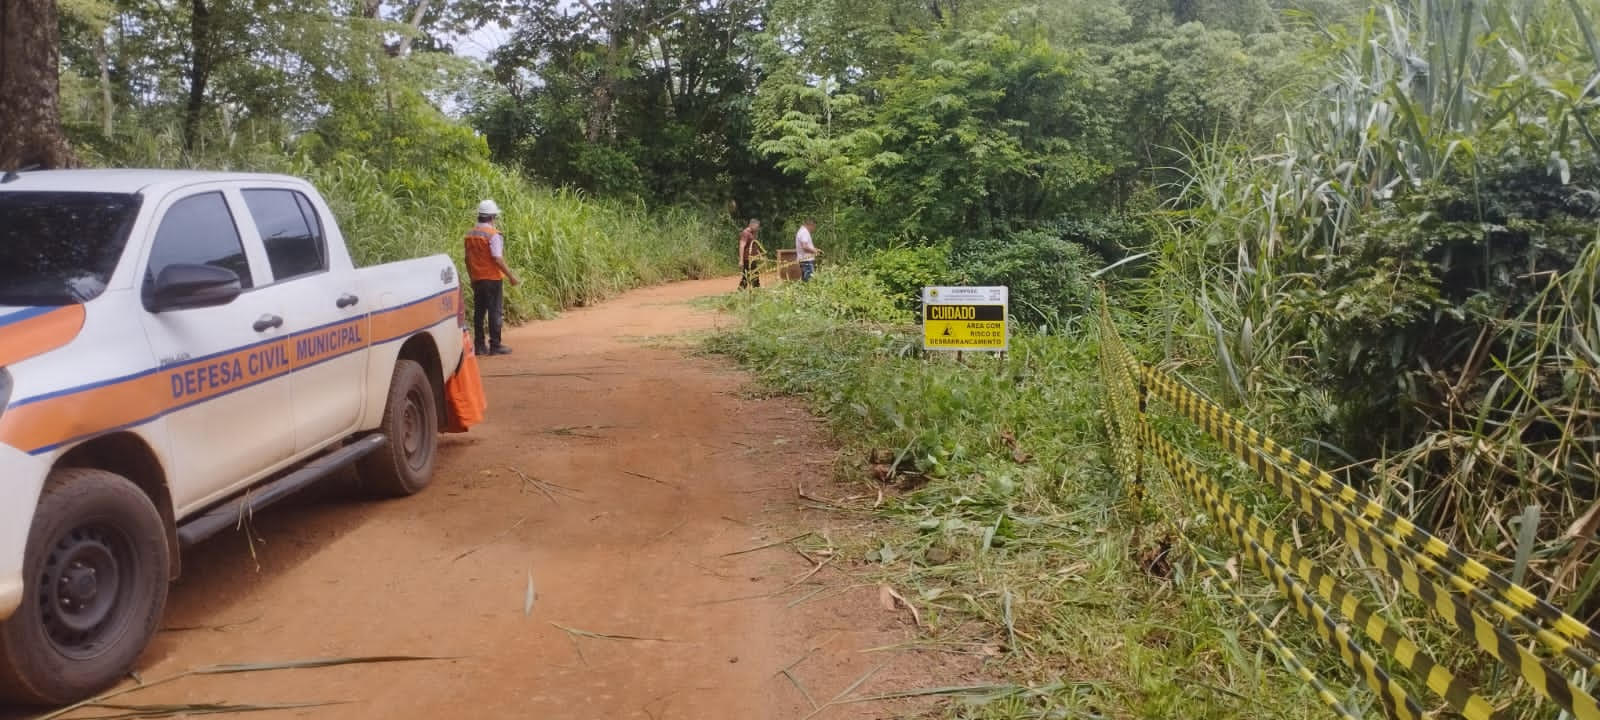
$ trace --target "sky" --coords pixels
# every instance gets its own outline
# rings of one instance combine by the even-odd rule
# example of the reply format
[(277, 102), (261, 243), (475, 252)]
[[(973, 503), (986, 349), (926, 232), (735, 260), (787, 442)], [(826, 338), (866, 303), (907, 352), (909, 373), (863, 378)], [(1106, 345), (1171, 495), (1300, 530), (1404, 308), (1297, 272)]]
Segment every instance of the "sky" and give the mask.
[(483, 27), (458, 39), (454, 45), (457, 54), (481, 60), (487, 60), (488, 55), (495, 49), (507, 42), (511, 36), (511, 31), (492, 24)]

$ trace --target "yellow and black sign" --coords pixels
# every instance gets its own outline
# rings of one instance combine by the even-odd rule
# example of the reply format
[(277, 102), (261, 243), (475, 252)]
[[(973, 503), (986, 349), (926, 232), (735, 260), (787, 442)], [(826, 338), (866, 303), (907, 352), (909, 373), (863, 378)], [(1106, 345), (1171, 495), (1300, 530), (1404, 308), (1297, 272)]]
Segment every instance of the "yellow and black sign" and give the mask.
[(1008, 344), (1006, 288), (940, 287), (925, 289), (923, 310), (924, 348), (931, 349), (988, 351), (1005, 350)]

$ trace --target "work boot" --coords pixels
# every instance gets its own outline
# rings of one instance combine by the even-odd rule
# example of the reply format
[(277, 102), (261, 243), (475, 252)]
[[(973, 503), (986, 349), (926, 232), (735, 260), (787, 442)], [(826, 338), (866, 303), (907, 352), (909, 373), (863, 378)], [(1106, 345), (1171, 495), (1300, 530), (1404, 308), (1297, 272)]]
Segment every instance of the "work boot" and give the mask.
[(508, 355), (512, 353), (512, 350), (508, 347), (504, 345), (497, 345), (492, 347), (487, 354), (492, 355)]
[(483, 345), (475, 344), (474, 349), (475, 355), (482, 356), (488, 355), (489, 353), (487, 346)]

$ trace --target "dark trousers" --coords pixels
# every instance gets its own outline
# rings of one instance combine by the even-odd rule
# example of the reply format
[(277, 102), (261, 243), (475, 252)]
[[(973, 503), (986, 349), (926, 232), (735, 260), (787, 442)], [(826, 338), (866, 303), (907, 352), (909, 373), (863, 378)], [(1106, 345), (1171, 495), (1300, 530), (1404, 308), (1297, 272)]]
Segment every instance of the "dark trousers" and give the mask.
[[(503, 280), (474, 280), (472, 284), (474, 296), (474, 345), (478, 349), (500, 348), (503, 319)], [(487, 333), (488, 344), (485, 343), (486, 328), (485, 324), (486, 318), (488, 322)]]
[(801, 280), (808, 283), (815, 271), (815, 261), (800, 261), (799, 264), (801, 271)]
[(742, 268), (741, 278), (739, 286), (740, 289), (760, 287), (760, 278), (758, 270), (758, 259), (752, 258), (745, 261)]

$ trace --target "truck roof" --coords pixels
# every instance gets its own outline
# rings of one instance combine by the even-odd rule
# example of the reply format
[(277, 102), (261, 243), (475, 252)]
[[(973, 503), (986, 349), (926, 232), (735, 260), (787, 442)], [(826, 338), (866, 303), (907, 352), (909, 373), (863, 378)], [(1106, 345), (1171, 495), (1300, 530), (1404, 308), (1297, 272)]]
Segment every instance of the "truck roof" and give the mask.
[(207, 182), (249, 180), (299, 181), (287, 175), (214, 171), (139, 169), (70, 169), (20, 172), (9, 182), (0, 182), (0, 192), (15, 191), (58, 191), (135, 193)]

